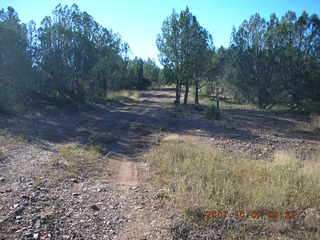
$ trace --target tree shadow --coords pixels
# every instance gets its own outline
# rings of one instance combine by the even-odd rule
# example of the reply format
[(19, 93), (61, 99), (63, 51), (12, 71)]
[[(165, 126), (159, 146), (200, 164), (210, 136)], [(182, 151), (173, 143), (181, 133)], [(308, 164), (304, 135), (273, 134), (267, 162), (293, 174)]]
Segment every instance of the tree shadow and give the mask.
[(297, 128), (299, 124), (304, 124), (308, 122), (308, 117), (304, 115), (293, 113), (286, 111), (282, 112), (278, 111), (263, 111), (255, 110), (233, 109), (223, 109), (222, 114), (224, 115), (224, 119), (225, 123), (238, 129), (251, 129), (254, 131), (263, 131), (268, 132), (275, 136), (280, 136), (284, 138), (296, 139), (311, 140), (320, 140), (319, 134), (311, 132), (307, 132), (299, 131)]
[[(36, 144), (44, 148), (48, 147), (48, 143), (56, 143), (63, 144), (72, 142), (76, 142), (85, 145), (94, 145), (98, 147), (103, 154), (111, 154), (125, 156), (129, 159), (146, 150), (156, 144), (155, 136), (161, 132), (182, 134), (189, 134), (233, 140), (238, 140), (242, 142), (250, 142), (255, 141), (261, 137), (252, 130), (265, 130), (277, 133), (282, 132), (293, 127), (295, 123), (292, 119), (283, 117), (276, 115), (269, 115), (263, 112), (254, 110), (247, 110), (227, 109), (222, 111), (222, 121), (210, 121), (205, 119), (202, 114), (197, 113), (185, 116), (180, 112), (176, 112), (177, 109), (173, 103), (171, 108), (164, 108), (147, 99), (156, 97), (163, 98), (167, 96), (164, 92), (158, 95), (146, 92), (142, 94), (145, 101), (138, 101), (134, 100), (127, 103), (115, 104), (108, 102), (100, 102), (100, 105), (89, 111), (79, 112), (65, 112), (58, 109), (42, 110), (37, 109), (26, 114), (11, 116), (0, 116), (0, 130), (4, 129), (12, 135), (23, 137), (27, 141)], [(294, 138), (298, 137), (288, 134), (284, 137)], [(304, 136), (297, 136), (304, 139)]]

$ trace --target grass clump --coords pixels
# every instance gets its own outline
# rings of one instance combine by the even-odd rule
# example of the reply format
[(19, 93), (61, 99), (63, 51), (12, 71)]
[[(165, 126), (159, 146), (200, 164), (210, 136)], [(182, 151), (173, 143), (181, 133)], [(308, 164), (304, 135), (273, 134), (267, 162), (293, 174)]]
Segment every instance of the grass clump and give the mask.
[(102, 156), (99, 151), (96, 147), (91, 145), (89, 146), (83, 146), (79, 144), (67, 144), (62, 146), (52, 158), (50, 163), (55, 171), (55, 176), (59, 178), (78, 177), (78, 176), (83, 177), (87, 177), (90, 173), (98, 171), (102, 169)]

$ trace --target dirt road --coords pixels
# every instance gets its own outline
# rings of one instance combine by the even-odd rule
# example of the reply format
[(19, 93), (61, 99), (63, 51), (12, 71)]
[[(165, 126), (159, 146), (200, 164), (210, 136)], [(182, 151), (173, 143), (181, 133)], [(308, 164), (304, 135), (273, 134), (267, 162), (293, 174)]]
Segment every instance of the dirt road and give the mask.
[[(162, 200), (156, 197), (158, 190), (148, 185), (148, 166), (143, 157), (144, 153), (158, 144), (165, 135), (177, 134), (183, 137), (196, 136), (200, 144), (208, 144), (229, 151), (241, 152), (256, 158), (265, 159), (272, 157), (273, 152), (280, 149), (293, 149), (303, 155), (319, 149), (319, 138), (311, 135), (300, 135), (287, 131), (300, 121), (304, 120), (281, 115), (245, 110), (228, 109), (223, 112), (223, 120), (217, 123), (204, 119), (204, 113), (192, 108), (185, 110), (173, 105), (174, 91), (167, 89), (159, 91), (142, 91), (139, 99), (117, 103), (103, 102), (94, 109), (85, 112), (67, 113), (51, 108), (13, 116), (0, 116), (0, 239), (170, 239), (167, 229), (170, 223), (170, 214), (164, 209)], [(82, 158), (86, 146), (95, 146), (101, 154), (95, 167), (87, 163), (80, 168), (77, 176), (72, 176), (67, 172), (68, 164), (61, 164), (61, 155), (67, 157), (75, 153), (62, 150), (71, 144), (80, 152), (74, 159)]]

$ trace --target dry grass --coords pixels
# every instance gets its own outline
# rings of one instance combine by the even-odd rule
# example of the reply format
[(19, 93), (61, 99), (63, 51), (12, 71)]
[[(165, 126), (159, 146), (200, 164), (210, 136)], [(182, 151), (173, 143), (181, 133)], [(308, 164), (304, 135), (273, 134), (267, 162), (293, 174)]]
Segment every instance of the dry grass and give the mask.
[[(320, 155), (315, 155), (313, 159), (301, 161), (293, 153), (284, 151), (276, 152), (272, 162), (252, 160), (239, 156), (235, 157), (229, 154), (207, 147), (197, 146), (194, 141), (186, 139), (181, 140), (178, 136), (170, 136), (163, 141), (158, 148), (151, 151), (146, 157), (150, 164), (153, 172), (152, 176), (156, 183), (171, 189), (171, 193), (176, 211), (185, 211), (185, 209), (199, 207), (207, 211), (218, 210), (233, 212), (241, 210), (247, 212), (258, 210), (263, 212), (276, 211), (283, 213), (287, 210), (296, 211), (319, 207), (320, 202)], [(247, 219), (248, 226), (261, 226), (271, 222), (265, 214), (260, 221)]]
[(141, 95), (139, 91), (129, 90), (121, 90), (119, 91), (108, 91), (106, 95), (106, 99), (113, 101), (122, 102), (120, 101), (135, 100), (139, 100), (140, 96)]
[(91, 173), (100, 171), (103, 167), (102, 156), (99, 151), (95, 146), (83, 146), (79, 144), (66, 144), (61, 147), (55, 155), (51, 158), (50, 164), (54, 171), (53, 175), (59, 179), (63, 179), (73, 177), (87, 177)]
[(178, 193), (195, 193), (201, 197), (203, 205), (210, 209), (245, 209), (249, 210), (258, 209), (279, 209), (298, 208), (302, 209), (316, 207), (320, 205), (320, 169), (313, 166), (320, 166), (320, 161), (319, 156), (309, 161), (299, 161), (292, 152), (277, 152), (273, 162), (258, 161), (245, 159), (240, 157), (236, 158), (232, 156), (214, 149), (203, 147), (199, 148), (190, 141), (182, 141), (176, 136), (171, 136), (164, 141), (159, 147), (151, 152), (147, 157), (154, 168), (158, 170), (157, 180), (162, 184), (171, 187), (173, 184)]

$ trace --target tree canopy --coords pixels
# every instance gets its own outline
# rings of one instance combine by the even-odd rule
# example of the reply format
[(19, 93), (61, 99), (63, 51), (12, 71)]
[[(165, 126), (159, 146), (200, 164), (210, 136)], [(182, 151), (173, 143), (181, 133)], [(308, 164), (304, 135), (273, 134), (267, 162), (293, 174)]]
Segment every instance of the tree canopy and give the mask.
[(33, 93), (55, 99), (80, 102), (92, 101), (98, 96), (105, 96), (109, 90), (130, 89), (140, 90), (165, 83), (176, 84), (176, 103), (180, 103), (183, 94), (183, 103), (187, 104), (190, 90), (193, 90), (195, 104), (199, 104), (199, 90), (204, 87), (226, 86), (239, 101), (244, 101), (254, 104), (260, 108), (267, 109), (279, 104), (286, 105), (294, 109), (309, 111), (320, 108), (320, 21), (317, 15), (304, 12), (299, 16), (290, 11), (280, 18), (273, 14), (266, 20), (258, 14), (253, 15), (232, 31), (230, 47), (215, 49), (213, 43), (211, 34), (199, 23), (197, 17), (192, 14), (188, 7), (179, 13), (174, 10), (164, 21), (156, 41), (159, 52), (160, 67), (152, 59), (130, 58), (129, 45), (114, 31), (101, 25), (88, 13), (80, 10), (77, 5), (67, 6), (58, 4), (50, 16), (45, 16), (38, 27), (35, 22), (22, 23), (13, 7), (0, 10), (0, 109), (9, 110), (20, 104), (25, 104)]

